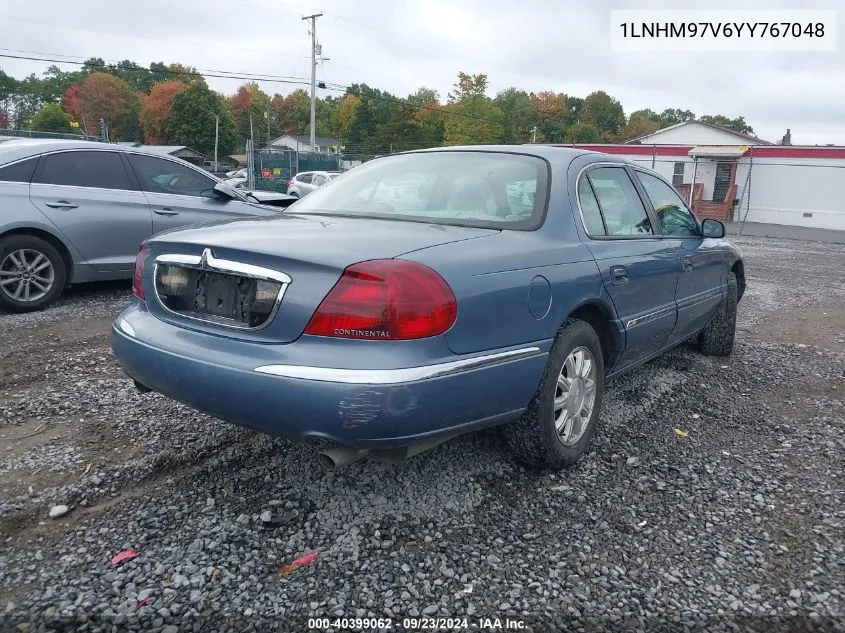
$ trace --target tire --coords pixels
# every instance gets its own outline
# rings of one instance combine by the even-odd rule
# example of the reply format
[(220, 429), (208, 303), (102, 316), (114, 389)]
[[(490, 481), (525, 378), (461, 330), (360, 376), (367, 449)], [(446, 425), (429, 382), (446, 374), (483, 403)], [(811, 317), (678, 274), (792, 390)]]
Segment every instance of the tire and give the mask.
[[(35, 236), (23, 234), (16, 234), (0, 239), (0, 309), (15, 313), (31, 312), (43, 309), (57, 299), (63, 291), (67, 278), (66, 264), (57, 249), (48, 242)], [(24, 273), (22, 264), (28, 264)]]
[[(569, 319), (559, 330), (551, 350), (546, 368), (537, 390), (523, 416), (518, 420), (503, 427), (503, 434), (513, 454), (519, 461), (536, 468), (557, 470), (574, 465), (588, 449), (594, 434), (601, 407), (604, 383), (604, 361), (600, 341), (594, 329), (584, 321)], [(583, 417), (578, 425), (580, 434), (573, 433), (566, 443), (558, 432), (556, 419), (569, 411), (568, 406), (556, 412), (555, 398), (558, 393), (558, 379), (570, 378), (572, 366), (568, 365), (564, 373), (564, 366), (570, 357), (582, 353), (578, 350), (587, 350), (593, 359), (592, 390), (593, 403), (588, 415)], [(580, 394), (570, 389), (570, 396), (576, 398), (571, 404), (576, 410), (579, 406)], [(589, 397), (589, 388), (583, 403), (587, 404)], [(581, 381), (581, 391), (588, 384)]]
[(736, 274), (731, 271), (728, 276), (728, 289), (726, 298), (712, 319), (699, 335), (698, 342), (700, 351), (706, 356), (729, 356), (732, 351), (735, 338), (738, 297), (738, 284)]

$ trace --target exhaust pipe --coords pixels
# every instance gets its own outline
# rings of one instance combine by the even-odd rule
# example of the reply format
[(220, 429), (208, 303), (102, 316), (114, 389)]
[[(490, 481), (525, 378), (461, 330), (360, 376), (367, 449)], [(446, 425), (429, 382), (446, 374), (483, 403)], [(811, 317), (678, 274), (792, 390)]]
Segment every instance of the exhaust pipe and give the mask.
[(326, 470), (332, 472), (358, 461), (364, 457), (368, 452), (367, 450), (362, 450), (343, 447), (339, 447), (321, 451), (318, 455), (318, 460), (321, 466)]

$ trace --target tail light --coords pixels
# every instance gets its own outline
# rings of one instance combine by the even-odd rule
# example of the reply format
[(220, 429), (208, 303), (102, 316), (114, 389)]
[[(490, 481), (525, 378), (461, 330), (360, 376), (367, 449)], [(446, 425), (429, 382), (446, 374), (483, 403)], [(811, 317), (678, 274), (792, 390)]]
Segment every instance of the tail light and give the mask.
[(457, 304), (452, 290), (435, 271), (418, 263), (399, 260), (371, 260), (349, 266), (315, 312), (305, 329), (306, 334), (331, 337), (360, 339), (397, 340), (417, 339), (442, 334), (452, 327), (457, 317)]
[(144, 301), (145, 298), (143, 286), (143, 272), (145, 260), (149, 250), (147, 244), (142, 244), (136, 257), (133, 273), (132, 286), (132, 291), (135, 296)]
[(288, 188), (292, 187), (294, 185), (294, 181), (292, 178), (288, 183)]

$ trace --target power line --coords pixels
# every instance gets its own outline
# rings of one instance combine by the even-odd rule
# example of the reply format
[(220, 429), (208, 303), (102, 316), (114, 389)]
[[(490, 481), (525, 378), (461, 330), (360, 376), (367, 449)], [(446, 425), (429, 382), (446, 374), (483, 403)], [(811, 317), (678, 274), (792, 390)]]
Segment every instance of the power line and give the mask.
[[(299, 85), (311, 85), (306, 78), (286, 78), (271, 76), (255, 76), (248, 73), (233, 74), (221, 74), (229, 71), (202, 71), (176, 70), (168, 68), (160, 72), (175, 76), (190, 76), (241, 80), (246, 81), (255, 81), (259, 80), (271, 83), (275, 83)], [(87, 62), (7, 54), (0, 54), (0, 58), (5, 58), (34, 61), (70, 64), (84, 66)], [(139, 66), (131, 70), (152, 73), (159, 72)]]

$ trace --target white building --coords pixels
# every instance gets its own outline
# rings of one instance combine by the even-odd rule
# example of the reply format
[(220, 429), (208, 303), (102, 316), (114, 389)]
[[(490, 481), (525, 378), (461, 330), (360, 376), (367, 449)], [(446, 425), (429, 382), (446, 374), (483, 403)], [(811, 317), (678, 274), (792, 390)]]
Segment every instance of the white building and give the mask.
[(685, 122), (618, 145), (577, 145), (581, 148), (619, 155), (656, 170), (673, 183), (686, 200), (690, 200), (690, 189), (693, 182), (692, 206), (697, 215), (728, 221), (742, 221), (845, 230), (845, 197), (842, 185), (845, 181), (845, 146), (791, 146), (789, 130), (780, 145), (721, 127), (695, 122)]
[(292, 135), (288, 134), (275, 139), (270, 143), (270, 147), (276, 149), (290, 149), (301, 152), (330, 153), (336, 153), (339, 148), (339, 140), (327, 137), (315, 136), (315, 147), (310, 146), (310, 135)]

